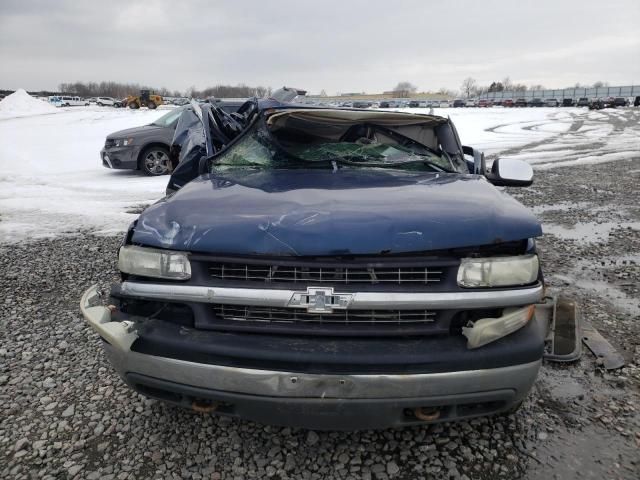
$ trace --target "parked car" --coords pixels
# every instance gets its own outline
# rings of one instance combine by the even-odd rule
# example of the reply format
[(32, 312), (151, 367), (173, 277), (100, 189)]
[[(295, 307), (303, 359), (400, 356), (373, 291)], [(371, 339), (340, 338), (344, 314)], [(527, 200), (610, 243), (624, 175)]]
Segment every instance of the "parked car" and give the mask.
[(633, 105), (636, 107), (640, 106), (640, 96), (636, 96), (634, 101)]
[(545, 106), (545, 102), (540, 98), (533, 98), (528, 104), (529, 107), (541, 107)]
[(565, 107), (570, 107), (575, 105), (574, 100), (571, 98), (563, 98), (562, 102), (562, 106)]
[(630, 105), (630, 103), (627, 98), (621, 97), (615, 97), (612, 102), (611, 102), (613, 106), (618, 107), (626, 107)]
[(145, 210), (130, 227), (118, 252), (120, 277), (103, 300), (96, 285), (85, 291), (80, 304), (85, 319), (100, 335), (106, 355), (127, 384), (141, 394), (202, 412), (247, 418), (258, 422), (318, 429), (382, 428), (465, 419), (515, 409), (531, 390), (540, 366), (548, 326), (535, 310), (545, 291), (534, 239), (542, 235), (541, 226), (529, 210), (495, 186), (528, 186), (534, 173), (527, 163), (514, 159), (496, 159), (488, 170), (481, 152), (462, 146), (449, 117), (374, 110), (321, 109), (289, 103), (285, 94), (279, 99), (250, 100), (232, 116), (211, 103), (184, 109), (176, 135), (202, 153), (182, 161), (172, 173), (166, 197)]
[(380, 108), (390, 108), (390, 102), (388, 101), (381, 101), (379, 105)]
[(590, 102), (589, 98), (584, 97), (580, 97), (582, 98), (579, 98), (576, 104), (576, 106), (580, 107), (584, 107), (585, 106), (589, 107), (591, 102)]
[(126, 106), (126, 99), (117, 100), (117, 98), (114, 102), (113, 106), (116, 108), (122, 108)]
[(417, 100), (410, 100), (408, 106), (411, 108), (419, 108), (420, 102)]
[(440, 101), (438, 106), (442, 108), (448, 108), (452, 106), (452, 104), (451, 102), (447, 100), (442, 100), (444, 101)]
[(48, 102), (54, 106), (58, 107), (61, 106), (62, 102), (62, 97), (60, 96), (55, 95), (53, 96), (49, 96), (48, 98)]
[(554, 98), (549, 98), (551, 99), (546, 99), (545, 102), (544, 102), (547, 107), (558, 107), (560, 104), (558, 100)]
[(114, 106), (116, 100), (110, 97), (99, 97), (97, 98), (96, 99), (96, 104), (99, 106)]
[(491, 100), (485, 99), (480, 99), (478, 102), (477, 106), (480, 107), (484, 108), (492, 106), (492, 104)]
[(495, 106), (503, 106), (503, 100), (501, 99), (493, 99), (492, 101), (492, 105)]
[(477, 107), (477, 100), (475, 99), (466, 99), (465, 102), (465, 106), (468, 107)]
[(605, 97), (607, 98), (594, 99), (590, 102), (589, 107), (590, 110), (598, 110), (606, 108), (615, 108), (615, 99), (612, 97)]
[(362, 109), (366, 109), (370, 107), (370, 102), (360, 100), (362, 101), (354, 101), (352, 104), (352, 108)]
[(182, 109), (187, 107), (181, 107), (170, 111), (150, 124), (123, 130), (115, 132), (107, 136), (104, 146), (100, 153), (102, 162), (104, 167), (115, 169), (127, 169), (140, 170), (147, 175), (154, 176), (167, 174), (170, 170), (169, 151), (177, 123), (182, 113)]
[(461, 99), (455, 99), (453, 103), (453, 108), (458, 108), (465, 107), (466, 105), (465, 101)]
[[(183, 111), (193, 107), (189, 105), (171, 110), (150, 124), (123, 130), (112, 133), (106, 137), (104, 146), (100, 152), (103, 167), (114, 169), (124, 169), (139, 170), (150, 176), (157, 176), (166, 174), (171, 171), (170, 152), (175, 131)], [(236, 102), (217, 100), (213, 102), (219, 108), (231, 113), (236, 111), (243, 102)]]
[(90, 105), (88, 101), (81, 98), (77, 96), (60, 96), (60, 106), (64, 107), (75, 106), (86, 106)]
[(514, 103), (513, 99), (504, 99), (502, 103), (503, 107), (514, 107)]
[(527, 106), (527, 102), (526, 99), (522, 98), (518, 98), (515, 102), (515, 107), (525, 107)]
[(422, 108), (428, 108), (430, 106), (428, 102), (426, 101), (419, 101), (419, 107)]

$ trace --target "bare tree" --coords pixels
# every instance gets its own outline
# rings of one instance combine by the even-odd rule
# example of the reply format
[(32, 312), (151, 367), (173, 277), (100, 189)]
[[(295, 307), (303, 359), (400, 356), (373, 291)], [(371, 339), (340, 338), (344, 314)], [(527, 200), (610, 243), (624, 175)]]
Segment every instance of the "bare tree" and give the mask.
[(530, 87), (530, 90), (538, 91), (539, 90), (545, 90), (545, 87), (543, 85), (539, 84), (535, 84)]
[(406, 98), (411, 94), (417, 92), (417, 87), (411, 83), (407, 81), (402, 81), (397, 84), (393, 91), (395, 95), (401, 98)]
[(436, 91), (436, 94), (446, 96), (454, 96), (455, 94), (454, 92), (449, 89), (446, 88), (446, 87), (442, 87)]
[(593, 88), (599, 88), (608, 87), (610, 83), (601, 81), (597, 81), (593, 84)]
[(470, 77), (467, 77), (463, 82), (461, 86), (461, 90), (462, 94), (466, 96), (467, 99), (477, 92), (477, 83), (475, 79)]

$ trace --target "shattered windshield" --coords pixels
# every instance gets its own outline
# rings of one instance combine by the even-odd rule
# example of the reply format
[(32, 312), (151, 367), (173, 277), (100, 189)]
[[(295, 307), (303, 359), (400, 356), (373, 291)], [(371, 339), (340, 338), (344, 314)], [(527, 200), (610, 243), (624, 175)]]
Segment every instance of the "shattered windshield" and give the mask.
[[(358, 135), (349, 135), (350, 130), (339, 138), (325, 138), (311, 137), (308, 132), (292, 131), (280, 131), (278, 135), (274, 135), (263, 125), (257, 125), (234, 145), (212, 160), (210, 172), (219, 172), (230, 168), (275, 169), (314, 168), (336, 169), (341, 168), (390, 168), (408, 170), (446, 172), (454, 172), (461, 171), (446, 153), (416, 142), (396, 133), (377, 128), (358, 130)], [(360, 135), (365, 130), (370, 133)]]

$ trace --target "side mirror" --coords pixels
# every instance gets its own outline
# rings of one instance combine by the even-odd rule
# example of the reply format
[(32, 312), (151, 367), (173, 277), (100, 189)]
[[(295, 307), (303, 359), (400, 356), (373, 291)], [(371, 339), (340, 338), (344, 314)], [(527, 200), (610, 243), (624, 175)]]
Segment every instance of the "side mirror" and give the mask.
[(533, 169), (529, 164), (521, 160), (513, 159), (497, 159), (492, 163), (491, 172), (486, 174), (487, 179), (493, 184), (497, 186), (530, 186), (533, 182)]

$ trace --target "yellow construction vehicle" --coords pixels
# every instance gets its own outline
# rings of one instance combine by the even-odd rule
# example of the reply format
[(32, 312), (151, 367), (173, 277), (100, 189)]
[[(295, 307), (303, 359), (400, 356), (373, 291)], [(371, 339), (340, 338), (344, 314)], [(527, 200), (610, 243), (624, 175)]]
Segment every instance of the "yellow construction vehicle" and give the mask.
[(163, 100), (162, 96), (154, 94), (148, 90), (141, 90), (139, 96), (133, 95), (128, 96), (126, 100), (126, 104), (129, 108), (134, 109), (138, 109), (145, 106), (150, 109), (154, 109), (158, 106), (163, 104)]

